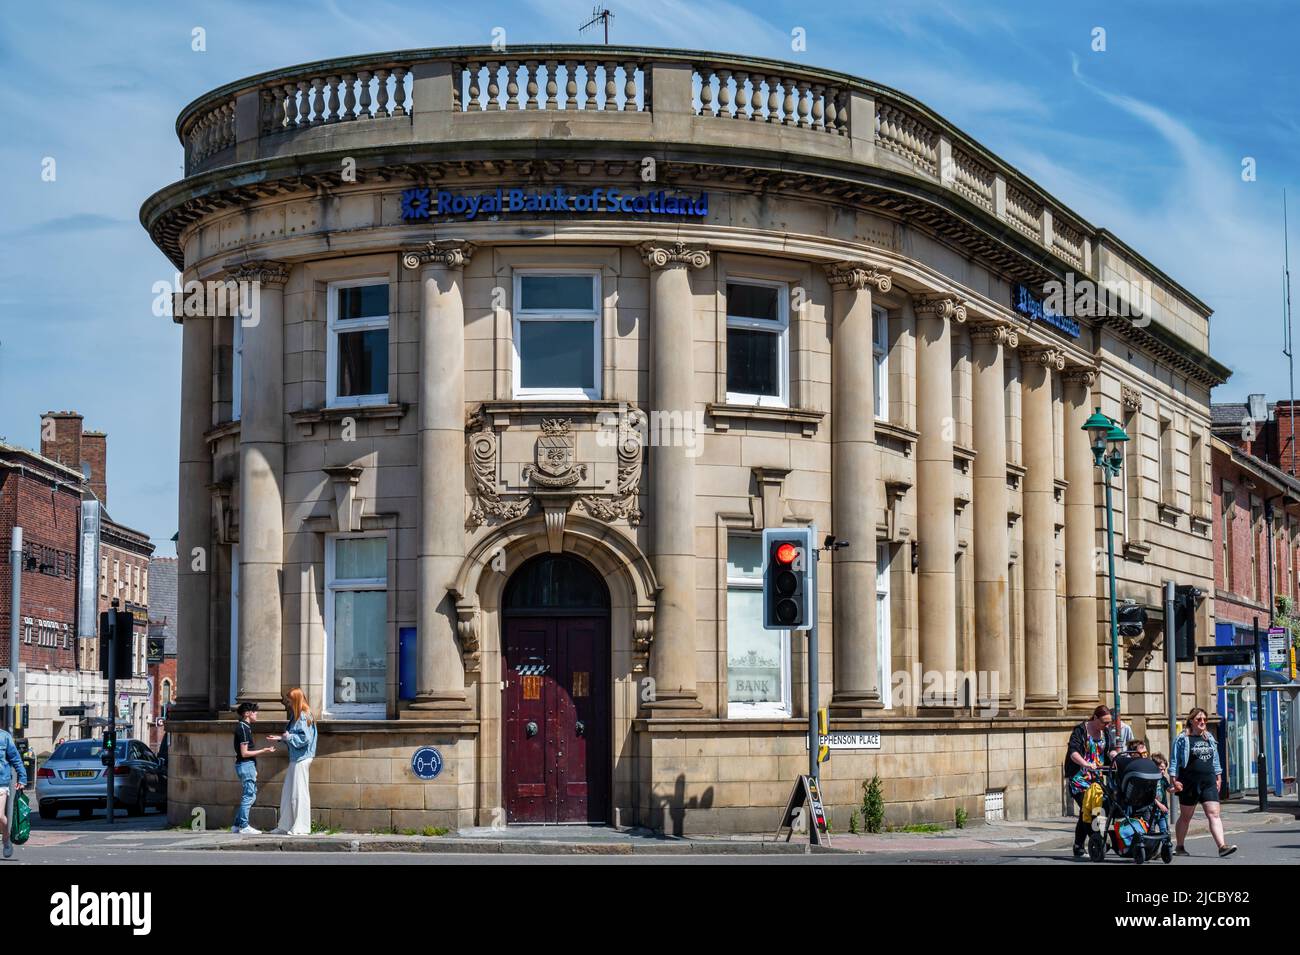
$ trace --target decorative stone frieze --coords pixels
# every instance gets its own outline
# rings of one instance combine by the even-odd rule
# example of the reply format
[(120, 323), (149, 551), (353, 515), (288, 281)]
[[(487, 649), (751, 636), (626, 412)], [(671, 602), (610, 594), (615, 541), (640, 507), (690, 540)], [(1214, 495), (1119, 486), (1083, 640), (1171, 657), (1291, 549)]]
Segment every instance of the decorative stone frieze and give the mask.
[(1126, 411), (1140, 411), (1142, 406), (1142, 396), (1140, 391), (1127, 385), (1121, 385), (1121, 404)]
[(268, 260), (254, 260), (227, 267), (228, 276), (240, 282), (255, 282), (261, 285), (274, 286), (282, 286), (287, 282), (291, 266), (283, 262)]

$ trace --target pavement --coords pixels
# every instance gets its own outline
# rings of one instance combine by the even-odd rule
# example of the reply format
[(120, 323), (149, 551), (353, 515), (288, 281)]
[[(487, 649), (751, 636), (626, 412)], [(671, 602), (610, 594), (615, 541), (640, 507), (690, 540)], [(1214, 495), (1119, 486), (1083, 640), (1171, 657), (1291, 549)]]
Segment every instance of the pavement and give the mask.
[[(989, 822), (933, 833), (832, 834), (830, 847), (810, 846), (802, 835), (788, 842), (766, 835), (675, 837), (642, 829), (620, 830), (605, 827), (553, 826), (467, 829), (436, 836), (344, 832), (301, 836), (237, 835), (226, 830), (195, 831), (168, 827), (162, 814), (133, 819), (119, 817), (111, 827), (101, 814), (91, 820), (69, 819), (37, 821), (22, 853), (32, 861), (70, 862), (105, 854), (118, 857), (144, 852), (158, 860), (226, 864), (230, 855), (273, 862), (278, 855), (322, 854), (342, 863), (344, 857), (396, 858), (417, 856), (478, 857), (482, 860), (547, 856), (672, 858), (748, 857), (753, 861), (820, 857), (822, 861), (902, 863), (911, 862), (1029, 862), (1074, 861), (1069, 851), (1074, 821), (1065, 817), (1038, 820)], [(1262, 814), (1250, 802), (1223, 803), (1222, 811), (1228, 842), (1240, 842), (1244, 849), (1229, 861), (1247, 863), (1300, 861), (1300, 846), (1287, 843), (1289, 836), (1300, 835), (1295, 806), (1275, 805)], [(1186, 842), (1195, 858), (1218, 862), (1203, 815), (1198, 815)]]

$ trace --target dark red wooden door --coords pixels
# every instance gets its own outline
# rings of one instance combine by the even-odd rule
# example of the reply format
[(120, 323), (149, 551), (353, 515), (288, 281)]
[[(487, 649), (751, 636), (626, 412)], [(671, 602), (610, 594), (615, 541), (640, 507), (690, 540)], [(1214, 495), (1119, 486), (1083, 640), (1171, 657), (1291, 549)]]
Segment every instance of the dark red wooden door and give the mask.
[(505, 798), (508, 823), (607, 823), (609, 794), (609, 744), (607, 620), (601, 617), (550, 617), (506, 617), (504, 637), (505, 697)]

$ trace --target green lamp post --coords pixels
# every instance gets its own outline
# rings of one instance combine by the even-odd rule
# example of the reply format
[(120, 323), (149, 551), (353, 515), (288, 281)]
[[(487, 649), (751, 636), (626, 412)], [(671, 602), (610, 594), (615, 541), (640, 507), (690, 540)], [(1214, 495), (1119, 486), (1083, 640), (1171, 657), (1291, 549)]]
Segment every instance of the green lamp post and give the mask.
[(1118, 634), (1113, 523), (1112, 480), (1121, 474), (1123, 462), (1122, 443), (1128, 441), (1129, 437), (1116, 421), (1106, 416), (1097, 408), (1082, 427), (1091, 437), (1095, 465), (1102, 470), (1105, 494), (1109, 590), (1109, 604), (1114, 716), (1118, 722), (1121, 706)]

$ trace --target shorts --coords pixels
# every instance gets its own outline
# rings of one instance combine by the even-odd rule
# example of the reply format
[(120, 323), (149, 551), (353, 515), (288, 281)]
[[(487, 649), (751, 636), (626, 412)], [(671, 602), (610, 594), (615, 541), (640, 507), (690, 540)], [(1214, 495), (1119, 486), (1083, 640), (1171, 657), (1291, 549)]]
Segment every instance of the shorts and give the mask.
[(1194, 806), (1199, 803), (1213, 802), (1218, 803), (1220, 799), (1219, 790), (1213, 777), (1208, 778), (1200, 778), (1182, 779), (1183, 790), (1176, 794), (1181, 804)]

